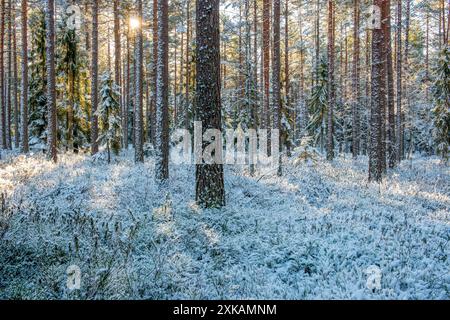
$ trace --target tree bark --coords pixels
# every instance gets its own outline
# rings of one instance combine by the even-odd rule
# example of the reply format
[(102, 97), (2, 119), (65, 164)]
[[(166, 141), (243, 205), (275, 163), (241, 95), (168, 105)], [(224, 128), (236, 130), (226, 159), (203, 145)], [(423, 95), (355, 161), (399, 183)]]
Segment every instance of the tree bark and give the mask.
[(27, 35), (28, 25), (28, 18), (27, 14), (28, 6), (27, 0), (21, 0), (21, 16), (22, 30), (21, 34), (22, 44), (22, 55), (21, 68), (22, 72), (21, 79), (21, 141), (21, 151), (24, 153), (28, 153), (29, 149), (28, 134), (28, 39)]
[(328, 93), (329, 94), (328, 101), (327, 129), (327, 160), (332, 161), (334, 158), (334, 143), (333, 138), (334, 134), (333, 122), (335, 103), (334, 69), (335, 51), (335, 28), (334, 5), (334, 0), (328, 0), (328, 84), (329, 88)]
[(1, 122), (0, 126), (1, 134), (0, 132), (1, 138), (1, 144), (3, 149), (6, 149), (6, 117), (5, 98), (4, 91), (5, 87), (4, 74), (4, 47), (5, 25), (5, 0), (1, 0), (0, 25), (0, 92), (1, 108), (0, 117)]
[(135, 71), (135, 119), (135, 163), (143, 163), (144, 161), (143, 141), (144, 137), (143, 116), (143, 30), (143, 17), (142, 0), (137, 0), (137, 10), (139, 22), (139, 26), (137, 29), (136, 42)]
[(98, 118), (97, 114), (98, 100), (98, 0), (92, 0), (92, 48), (91, 55), (92, 53), (91, 62), (91, 103), (91, 152), (94, 156), (98, 151)]
[(397, 91), (396, 98), (397, 96), (396, 107), (396, 140), (397, 144), (396, 148), (397, 164), (402, 160), (403, 149), (402, 116), (402, 100), (403, 96), (402, 87), (402, 74), (403, 70), (402, 55), (403, 51), (402, 50), (402, 0), (397, 0), (397, 22), (396, 20), (397, 28), (397, 52), (396, 73)]
[[(122, 87), (121, 74), (121, 47), (120, 26), (119, 6), (120, 6), (119, 0), (114, 0), (113, 10), (114, 12), (114, 41), (115, 45), (114, 50), (114, 72), (115, 82), (117, 86)], [(124, 111), (122, 101), (122, 96), (119, 100), (119, 107), (121, 111), (121, 117), (123, 120), (123, 116)], [(124, 149), (126, 145), (125, 141), (122, 141), (122, 146)], [(125, 128), (122, 129), (125, 130)]]
[[(196, 119), (202, 123), (203, 132), (208, 129), (214, 129), (221, 130), (221, 109), (220, 86), (220, 59), (219, 0), (197, 0), (196, 5), (196, 65), (196, 110), (195, 115)], [(196, 200), (200, 206), (208, 208), (215, 207), (221, 207), (225, 205), (225, 193), (224, 186), (223, 165), (218, 163), (202, 163), (196, 165)], [(203, 151), (207, 144), (203, 143), (202, 149)], [(221, 153), (221, 149), (215, 151)]]
[(360, 130), (361, 125), (360, 112), (360, 100), (361, 96), (360, 89), (360, 41), (359, 37), (360, 21), (360, 0), (354, 0), (354, 30), (353, 35), (354, 39), (353, 46), (353, 90), (354, 94), (353, 98), (352, 119), (353, 124), (352, 137), (353, 143), (352, 150), (353, 158), (357, 158), (360, 154), (360, 139), (361, 135)]
[[(281, 82), (280, 75), (281, 71), (280, 42), (280, 0), (273, 0), (273, 48), (272, 71), (272, 85), (273, 95), (272, 99), (273, 109), (273, 129), (279, 130), (280, 141), (278, 141), (279, 147), (281, 152), (281, 118), (282, 114), (281, 109), (281, 87), (280, 89)], [(278, 176), (282, 176), (281, 155), (280, 151), (278, 170), (277, 171)]]
[(155, 169), (156, 179), (160, 181), (168, 180), (169, 176), (169, 169), (168, 164), (169, 158), (168, 105), (168, 0), (158, 0), (158, 56), (156, 73), (157, 77), (156, 88), (156, 165)]
[[(382, 150), (383, 128), (382, 124), (383, 118), (383, 109), (386, 110), (386, 87), (385, 66), (386, 64), (383, 56), (385, 51), (384, 47), (385, 45), (383, 28), (379, 29), (374, 29), (372, 33), (372, 66), (371, 81), (372, 85), (371, 96), (370, 133), (369, 158), (369, 181), (375, 181), (379, 182), (382, 180), (383, 172), (383, 154)], [(386, 17), (386, 11), (383, 9), (385, 0), (374, 0), (374, 4), (381, 8), (381, 21), (385, 21)]]
[(394, 168), (396, 164), (396, 160), (397, 158), (396, 153), (395, 114), (394, 91), (393, 66), (392, 55), (391, 30), (391, 16), (390, 12), (391, 4), (390, 0), (386, 0), (385, 4), (387, 13), (386, 26), (386, 32), (384, 36), (386, 42), (385, 46), (387, 51), (386, 54), (387, 85), (388, 86), (387, 91), (388, 120), (387, 135), (387, 152), (388, 162), (389, 168)]
[(17, 47), (16, 30), (16, 26), (14, 22), (15, 20), (15, 4), (13, 4), (12, 10), (13, 14), (12, 19), (13, 23), (12, 28), (12, 35), (13, 41), (12, 50), (13, 50), (12, 54), (13, 64), (12, 62), (13, 72), (13, 87), (12, 92), (14, 101), (13, 105), (14, 109), (14, 130), (15, 134), (14, 139), (14, 144), (16, 149), (19, 149), (20, 145), (20, 136), (19, 117), (20, 119), (19, 113), (18, 90), (18, 79), (17, 56)]
[(48, 150), (48, 157), (56, 163), (57, 161), (57, 125), (56, 102), (55, 66), (55, 33), (54, 16), (55, 12), (54, 5), (54, 0), (47, 0), (46, 17), (46, 47), (47, 79), (47, 97), (48, 119), (48, 134), (47, 138)]
[(270, 18), (271, 0), (263, 0), (263, 26), (262, 30), (263, 62), (263, 70), (264, 92), (263, 108), (262, 121), (262, 129), (269, 129), (270, 117), (269, 107), (270, 91), (269, 92), (270, 85), (269, 71), (270, 65)]

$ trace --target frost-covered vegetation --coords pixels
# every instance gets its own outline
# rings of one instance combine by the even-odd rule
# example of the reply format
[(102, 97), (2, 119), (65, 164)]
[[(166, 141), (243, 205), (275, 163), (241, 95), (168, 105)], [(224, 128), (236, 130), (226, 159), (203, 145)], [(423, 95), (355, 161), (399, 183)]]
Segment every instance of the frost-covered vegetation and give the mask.
[[(143, 164), (135, 165), (132, 153), (123, 153), (109, 164), (100, 157), (93, 158), (83, 155), (61, 154), (59, 164), (53, 164), (40, 155), (23, 156), (9, 153), (0, 163), (0, 299), (117, 299), (121, 298), (142, 299), (250, 299), (383, 298), (406, 299), (448, 299), (450, 295), (449, 257), (450, 249), (450, 170), (436, 158), (416, 158), (404, 162), (388, 176), (382, 184), (367, 184), (367, 158), (355, 161), (343, 155), (331, 163), (318, 159), (308, 164), (293, 157), (285, 167), (285, 176), (279, 177), (273, 172), (258, 172), (251, 178), (246, 168), (225, 167), (227, 206), (222, 209), (203, 210), (194, 204), (194, 168), (190, 166), (173, 166), (171, 176), (163, 187), (154, 182), (154, 163), (150, 158)], [(81, 271), (81, 289), (70, 291), (67, 286), (67, 267), (77, 264)], [(377, 265), (382, 271), (381, 289), (368, 290), (366, 269)]]

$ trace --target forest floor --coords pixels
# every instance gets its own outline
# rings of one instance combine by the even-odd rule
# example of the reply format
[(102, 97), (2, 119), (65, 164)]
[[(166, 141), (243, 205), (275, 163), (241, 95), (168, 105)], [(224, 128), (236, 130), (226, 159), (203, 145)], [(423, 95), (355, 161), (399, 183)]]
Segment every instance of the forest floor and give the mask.
[[(172, 166), (168, 185), (160, 186), (154, 182), (154, 163), (149, 158), (144, 165), (134, 165), (131, 151), (109, 163), (83, 155), (63, 154), (56, 166), (39, 155), (23, 156), (8, 154), (0, 162), (0, 274), (0, 299), (333, 299), (450, 299), (450, 169), (435, 158), (417, 158), (404, 162), (380, 184), (367, 184), (367, 157), (354, 162), (349, 155), (343, 156), (331, 163), (319, 160), (317, 164), (286, 164), (283, 178), (266, 171), (251, 178), (245, 169), (237, 167), (225, 167), (227, 205), (224, 209), (203, 210), (194, 205), (195, 177), (193, 166)], [(67, 268), (72, 265), (78, 266), (81, 272), (81, 286), (79, 290), (69, 290)], [(371, 287), (379, 278), (380, 286)]]

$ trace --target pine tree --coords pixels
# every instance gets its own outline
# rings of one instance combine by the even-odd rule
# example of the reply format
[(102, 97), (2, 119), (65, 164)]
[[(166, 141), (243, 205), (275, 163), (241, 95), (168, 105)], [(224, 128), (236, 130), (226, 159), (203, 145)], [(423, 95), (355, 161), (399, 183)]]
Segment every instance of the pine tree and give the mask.
[[(212, 129), (221, 129), (220, 74), (220, 46), (219, 15), (219, 0), (197, 0), (196, 5), (197, 12), (196, 19), (196, 29), (197, 33), (196, 44), (196, 112), (195, 114), (196, 120), (201, 121), (203, 130)], [(214, 207), (221, 207), (225, 205), (225, 196), (223, 170), (223, 165), (215, 163), (209, 164), (202, 163), (196, 165), (196, 200), (200, 206), (209, 208)]]
[(432, 111), (434, 116), (434, 138), (438, 154), (447, 162), (449, 158), (450, 144), (450, 46), (447, 46), (440, 52), (439, 59), (435, 73), (435, 81), (433, 86), (434, 106)]
[(46, 67), (46, 31), (45, 14), (43, 10), (38, 8), (30, 14), (31, 47), (30, 62), (30, 66), (29, 101), (29, 112), (30, 110), (29, 121), (30, 145), (35, 148), (44, 149), (46, 137), (47, 119), (46, 113), (47, 107), (47, 97), (45, 93), (47, 88)]
[(97, 115), (100, 120), (100, 134), (98, 140), (101, 143), (106, 146), (108, 163), (110, 163), (111, 157), (111, 150), (117, 155), (120, 149), (121, 129), (121, 120), (120, 115), (121, 111), (120, 104), (120, 89), (114, 82), (109, 72), (102, 76), (101, 83), (100, 97), (101, 97), (99, 109), (97, 111)]

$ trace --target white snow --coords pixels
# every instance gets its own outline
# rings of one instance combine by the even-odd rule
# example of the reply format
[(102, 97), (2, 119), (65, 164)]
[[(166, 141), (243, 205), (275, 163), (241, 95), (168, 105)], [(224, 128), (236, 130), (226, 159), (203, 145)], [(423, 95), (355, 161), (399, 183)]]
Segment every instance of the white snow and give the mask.
[[(220, 210), (203, 210), (194, 204), (195, 180), (194, 166), (172, 166), (169, 182), (163, 187), (155, 183), (152, 159), (136, 166), (131, 151), (108, 164), (99, 158), (95, 162), (89, 156), (68, 154), (61, 155), (59, 164), (54, 165), (41, 155), (24, 156), (4, 155), (0, 163), (0, 193), (7, 195), (4, 203), (0, 200), (0, 298), (51, 299), (125, 298), (136, 299), (351, 299), (450, 299), (450, 170), (435, 158), (416, 158), (412, 161), (406, 161), (380, 185), (367, 183), (367, 157), (355, 162), (347, 155), (330, 164), (322, 160), (308, 165), (292, 161), (284, 168), (283, 178), (267, 171), (250, 178), (244, 168), (225, 167), (227, 206)], [(72, 265), (80, 266), (81, 274), (81, 289), (68, 290), (66, 269)], [(368, 276), (366, 272), (371, 266), (379, 266), (382, 276), (380, 289), (370, 290), (366, 284)]]

